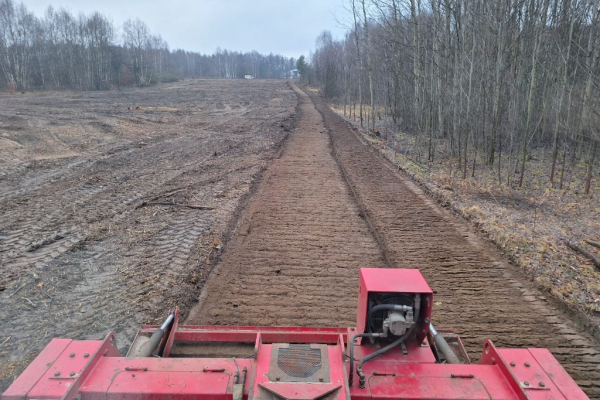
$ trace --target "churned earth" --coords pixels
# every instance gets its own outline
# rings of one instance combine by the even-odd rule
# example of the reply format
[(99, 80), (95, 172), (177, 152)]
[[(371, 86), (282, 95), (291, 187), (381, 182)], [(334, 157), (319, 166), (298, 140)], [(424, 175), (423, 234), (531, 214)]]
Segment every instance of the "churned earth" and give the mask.
[[(415, 184), (370, 146), (317, 96), (290, 83), (278, 81), (195, 81), (117, 92), (36, 94), (1, 98), (0, 129), (2, 152), (0, 253), (2, 268), (0, 275), (0, 353), (4, 388), (52, 337), (98, 338), (111, 329), (117, 332), (121, 350), (126, 348), (141, 323), (160, 320), (173, 305), (180, 305), (190, 324), (336, 326), (354, 326), (359, 267), (419, 268), (435, 292), (434, 321), (437, 327), (459, 332), (473, 360), (477, 360), (485, 338), (500, 346), (548, 347), (590, 397), (600, 398), (600, 345), (511, 266), (492, 244), (479, 237), (469, 224), (441, 208)], [(60, 150), (46, 151), (59, 142)]]
[(6, 389), (10, 383), (53, 337), (102, 338), (111, 330), (117, 332), (119, 348), (125, 350), (141, 324), (159, 321), (172, 306), (179, 305), (184, 312), (196, 302), (205, 279), (227, 243), (228, 236), (255, 182), (291, 130), (297, 99), (285, 81), (234, 81), (188, 80), (154, 87), (101, 92), (31, 93), (0, 97), (0, 389)]

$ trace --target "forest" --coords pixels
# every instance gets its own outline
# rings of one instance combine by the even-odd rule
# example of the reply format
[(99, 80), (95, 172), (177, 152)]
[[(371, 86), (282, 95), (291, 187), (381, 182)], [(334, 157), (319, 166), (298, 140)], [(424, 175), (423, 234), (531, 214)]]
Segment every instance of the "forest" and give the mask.
[(485, 165), (498, 184), (520, 188), (524, 183), (530, 162), (540, 157), (545, 160), (544, 182), (557, 190), (565, 185), (565, 170), (577, 164), (583, 192), (590, 194), (600, 139), (600, 0), (347, 0), (347, 35), (337, 40), (326, 30), (317, 38), (314, 52), (306, 59), (302, 56), (297, 62), (306, 83), (320, 86), (323, 95), (341, 108), (339, 110), (401, 153), (405, 152), (418, 165), (428, 165), (446, 160), (450, 175), (464, 178), (475, 176)]
[(273, 54), (263, 55), (255, 51), (245, 53), (217, 48), (214, 54), (208, 55), (179, 49), (171, 50), (167, 42), (158, 34), (153, 34), (145, 23), (138, 19), (124, 21), (123, 26), (117, 26), (107, 17), (97, 12), (90, 15), (80, 14), (76, 16), (67, 10), (49, 7), (42, 18), (28, 11), (23, 3), (18, 4), (11, 0), (0, 0), (0, 87), (13, 91), (38, 90), (101, 90), (134, 85), (141, 86), (191, 77), (206, 78), (242, 78), (246, 75), (252, 75), (256, 78), (284, 78), (286, 73), (295, 66), (295, 59)]

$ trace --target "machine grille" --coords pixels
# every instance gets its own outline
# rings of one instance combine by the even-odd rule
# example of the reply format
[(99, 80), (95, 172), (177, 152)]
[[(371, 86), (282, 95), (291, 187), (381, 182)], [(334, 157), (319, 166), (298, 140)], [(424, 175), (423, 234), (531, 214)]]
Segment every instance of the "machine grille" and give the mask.
[(290, 344), (288, 348), (279, 348), (277, 362), (278, 367), (289, 376), (297, 378), (306, 378), (312, 376), (322, 367), (321, 350), (311, 348), (309, 344)]

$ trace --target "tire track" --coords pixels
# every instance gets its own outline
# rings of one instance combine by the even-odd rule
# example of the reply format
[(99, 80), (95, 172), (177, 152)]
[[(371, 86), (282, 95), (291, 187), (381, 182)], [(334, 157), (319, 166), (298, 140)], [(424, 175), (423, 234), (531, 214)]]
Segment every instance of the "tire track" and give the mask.
[[(31, 168), (18, 164), (3, 177), (17, 191), (7, 190), (0, 197), (0, 205), (5, 212), (0, 214), (0, 341), (5, 342), (0, 348), (0, 393), (4, 390), (52, 338), (99, 339), (111, 330), (116, 332), (119, 348), (125, 351), (141, 325), (156, 322), (171, 308), (177, 305), (186, 311), (196, 301), (216, 256), (209, 247), (215, 236), (223, 238), (239, 206), (287, 134), (293, 121), (295, 97), (284, 82), (251, 82), (252, 87), (238, 87), (235, 82), (197, 80), (174, 84), (181, 90), (169, 91), (167, 86), (139, 91), (146, 94), (145, 101), (157, 103), (182, 102), (186, 108), (195, 108), (197, 99), (202, 96), (209, 105), (222, 100), (233, 103), (228, 113), (189, 112), (183, 117), (147, 107), (140, 115), (139, 126), (120, 128), (118, 137), (101, 136), (102, 148), (70, 161), (64, 159), (30, 163)], [(82, 94), (81, 104), (89, 104), (88, 95), (99, 95), (98, 110), (114, 116), (113, 102), (107, 99), (113, 92)], [(175, 207), (168, 203), (214, 207), (210, 210)], [(269, 104), (274, 94), (284, 99), (275, 108)], [(154, 121), (164, 119), (168, 126), (153, 127)], [(65, 106), (65, 118), (72, 118), (73, 109)], [(53, 103), (65, 99), (58, 96), (50, 99)], [(142, 206), (142, 201), (162, 204)], [(207, 125), (211, 130), (197, 128)]]

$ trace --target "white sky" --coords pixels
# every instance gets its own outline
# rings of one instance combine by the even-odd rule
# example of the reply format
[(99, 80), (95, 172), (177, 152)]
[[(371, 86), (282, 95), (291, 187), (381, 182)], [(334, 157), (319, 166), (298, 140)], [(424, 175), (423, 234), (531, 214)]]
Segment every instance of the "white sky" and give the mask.
[[(344, 0), (199, 0), (195, 1), (177, 0), (164, 1), (148, 0), (22, 0), (28, 10), (41, 17), (50, 4), (56, 9), (63, 7), (76, 16), (81, 12), (88, 14), (96, 10), (108, 17), (120, 28), (125, 20), (139, 18), (146, 23), (153, 34), (159, 34), (168, 42), (171, 49), (181, 48), (187, 50), (210, 54), (219, 46), (224, 49), (242, 51), (256, 50), (262, 54), (274, 53), (296, 58), (302, 54), (308, 56), (309, 51), (314, 48), (315, 39), (324, 30), (330, 30), (334, 37), (342, 37), (344, 30), (336, 20), (345, 20)], [(17, 5), (21, 0), (14, 0)]]

